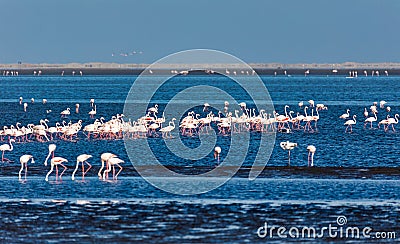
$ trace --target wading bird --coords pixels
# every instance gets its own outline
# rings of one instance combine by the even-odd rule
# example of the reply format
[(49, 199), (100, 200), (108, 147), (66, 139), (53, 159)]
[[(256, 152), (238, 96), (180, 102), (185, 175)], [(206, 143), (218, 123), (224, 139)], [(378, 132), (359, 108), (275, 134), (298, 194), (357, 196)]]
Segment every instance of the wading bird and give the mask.
[[(77, 157), (76, 167), (72, 174), (71, 180), (75, 180), (75, 173), (77, 172), (79, 165), (80, 162), (82, 166), (82, 180), (83, 182), (86, 173), (91, 169), (92, 165), (87, 162), (88, 159), (93, 157), (91, 156), (93, 155), (83, 154), (82, 154)], [(85, 170), (84, 163), (88, 164), (88, 166), (89, 166), (87, 170)]]
[(290, 154), (291, 150), (292, 150), (299, 145), (297, 143), (293, 143), (288, 141), (285, 142), (281, 142), (280, 145), (283, 150), (287, 150), (288, 152), (288, 166), (290, 166)]
[(22, 181), (21, 173), (25, 168), (25, 172), (24, 181), (26, 181), (27, 173), (28, 163), (30, 159), (32, 164), (34, 163), (34, 159), (32, 155), (31, 155), (25, 154), (27, 155), (22, 155), (20, 158), (21, 167), (19, 173), (19, 180)]
[(314, 166), (313, 159), (314, 155), (316, 151), (316, 147), (312, 145), (310, 145), (307, 147), (308, 155), (308, 167), (312, 167)]
[(4, 155), (5, 151), (11, 151), (13, 150), (13, 146), (12, 143), (16, 141), (14, 139), (10, 139), (9, 142), (9, 144), (4, 144), (0, 146), (0, 151), (2, 151), (2, 162), (6, 161), (8, 162), (12, 161), (6, 158), (4, 158)]

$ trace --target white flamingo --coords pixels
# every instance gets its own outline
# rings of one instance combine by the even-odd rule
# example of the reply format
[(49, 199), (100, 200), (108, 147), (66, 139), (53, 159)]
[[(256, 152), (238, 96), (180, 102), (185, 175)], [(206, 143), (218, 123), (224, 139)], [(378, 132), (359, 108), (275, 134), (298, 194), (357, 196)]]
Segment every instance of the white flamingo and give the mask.
[(92, 119), (93, 117), (94, 119), (95, 114), (96, 116), (97, 110), (97, 105), (94, 105), (94, 109), (93, 109), (88, 113)]
[(395, 133), (394, 124), (398, 124), (398, 120), (399, 114), (395, 114), (395, 118), (389, 118), (388, 121), (387, 129), (391, 124), (392, 128), (392, 129)]
[(372, 117), (368, 117), (365, 121), (364, 128), (365, 128), (367, 123), (370, 123), (370, 127), (372, 130), (373, 126), (372, 123), (377, 121), (377, 117), (376, 113), (372, 113), (375, 115)]
[(55, 165), (56, 169), (56, 182), (58, 178), (58, 165), (61, 165), (64, 169), (61, 174), (60, 173), (59, 179), (62, 180), (62, 176), (65, 171), (68, 168), (64, 165), (63, 164), (64, 162), (68, 162), (68, 160), (64, 158), (60, 157), (54, 157), (54, 152), (56, 148), (56, 145), (54, 144), (50, 144), (48, 148), (49, 148), (49, 154), (48, 154), (44, 163), (45, 166), (47, 166), (47, 162), (51, 155), (52, 155), (52, 159), (50, 161), (51, 167), (45, 178), (46, 182), (47, 181), (49, 176), (52, 172), (54, 168)]
[(291, 150), (292, 150), (299, 145), (297, 143), (293, 143), (288, 141), (285, 142), (281, 142), (280, 145), (283, 150), (287, 150), (288, 152), (288, 166), (290, 166), (290, 154)]
[(66, 108), (68, 109), (64, 110), (60, 113), (61, 115), (61, 117), (65, 117), (69, 115), (70, 115), (70, 108)]
[(160, 129), (159, 131), (163, 133), (162, 134), (163, 138), (168, 138), (168, 134), (169, 134), (169, 138), (172, 138), (171, 131), (173, 131), (175, 129), (175, 125), (174, 122), (176, 119), (177, 118), (173, 118), (169, 123), (169, 125), (165, 127)]
[(220, 162), (220, 155), (222, 150), (221, 147), (217, 146), (216, 148), (215, 146), (214, 153), (214, 159), (217, 159), (218, 163)]
[(345, 114), (343, 114), (338, 118), (344, 119), (348, 119), (350, 115), (350, 113), (349, 115), (350, 109), (347, 109)]
[(4, 144), (0, 146), (0, 151), (2, 151), (2, 162), (6, 161), (8, 162), (12, 161), (6, 158), (4, 158), (4, 155), (5, 151), (11, 151), (13, 150), (13, 146), (12, 143), (16, 141), (14, 139), (10, 139), (9, 142), (9, 144)]
[(103, 179), (102, 175), (101, 173), (104, 167), (104, 163), (106, 163), (106, 165), (107, 163), (106, 168), (107, 166), (106, 171), (108, 168), (108, 160), (112, 159), (110, 158), (118, 157), (114, 154), (110, 153), (105, 153), (101, 154), (101, 159), (102, 165), (98, 173), (99, 178), (102, 179)]
[(356, 115), (353, 115), (353, 119), (352, 120), (348, 120), (343, 124), (346, 125), (347, 125), (345, 132), (347, 132), (347, 131), (350, 126), (350, 132), (352, 132), (352, 126), (356, 124)]
[(27, 169), (29, 160), (31, 160), (32, 165), (34, 163), (34, 159), (32, 155), (25, 154), (27, 155), (22, 155), (20, 158), (21, 167), (19, 173), (19, 180), (21, 181), (22, 179), (21, 174), (24, 169), (25, 169), (25, 174), (24, 181), (26, 181), (27, 173)]
[[(103, 176), (103, 180), (107, 178), (108, 178), (108, 174), (111, 170), (111, 166), (113, 169), (113, 180), (117, 180), (118, 175), (120, 174), (123, 168), (120, 164), (121, 163), (125, 162), (124, 161), (116, 157), (112, 157), (107, 161), (108, 167), (108, 169), (104, 171)], [(120, 169), (117, 173), (116, 175), (115, 172), (115, 165), (117, 165)]]
[(307, 148), (308, 153), (309, 151), (308, 156), (308, 165), (309, 167), (313, 167), (314, 165), (313, 158), (316, 151), (316, 147), (312, 145), (309, 145)]
[[(72, 180), (75, 180), (75, 173), (77, 172), (80, 162), (82, 165), (82, 180), (84, 180), (84, 177), (87, 172), (91, 169), (92, 165), (87, 162), (88, 159), (93, 157), (91, 156), (93, 155), (83, 154), (82, 154), (77, 157), (76, 167), (72, 174)], [(86, 170), (85, 171), (84, 164), (84, 163), (88, 164), (89, 168)]]

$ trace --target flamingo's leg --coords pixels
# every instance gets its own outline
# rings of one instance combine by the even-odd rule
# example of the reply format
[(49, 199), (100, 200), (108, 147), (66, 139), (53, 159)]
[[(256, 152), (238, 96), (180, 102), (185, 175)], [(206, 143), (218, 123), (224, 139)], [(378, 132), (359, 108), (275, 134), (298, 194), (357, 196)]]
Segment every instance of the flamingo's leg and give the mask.
[(116, 175), (115, 179), (117, 179), (118, 175), (119, 175), (123, 168), (121, 165), (117, 164), (118, 167), (119, 165), (120, 169)]
[(22, 163), (21, 168), (19, 172), (19, 180), (21, 180), (21, 174), (23, 169), (23, 165)]
[(89, 166), (85, 172), (84, 173), (85, 176), (86, 174), (91, 168), (93, 166), (86, 161), (84, 162), (89, 165)]
[(62, 180), (62, 176), (65, 171), (67, 168), (66, 166), (61, 163), (60, 165), (65, 168), (64, 169), (61, 173), (60, 176), (60, 180)]

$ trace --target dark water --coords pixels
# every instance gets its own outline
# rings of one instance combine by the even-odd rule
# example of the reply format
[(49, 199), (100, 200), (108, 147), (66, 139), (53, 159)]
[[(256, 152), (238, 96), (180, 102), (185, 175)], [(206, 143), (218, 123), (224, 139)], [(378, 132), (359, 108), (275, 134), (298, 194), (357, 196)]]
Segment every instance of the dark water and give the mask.
[[(348, 226), (370, 226), (375, 231), (394, 231), (400, 235), (399, 157), (399, 132), (363, 128), (363, 110), (375, 101), (386, 100), (393, 111), (389, 113), (380, 108), (377, 121), (399, 112), (400, 77), (383, 77), (348, 79), (341, 77), (291, 77), (287, 78), (263, 77), (277, 111), (283, 115), (283, 105), (291, 105), (289, 110), (303, 112), (296, 104), (311, 99), (328, 106), (328, 110), (321, 111), (317, 130), (313, 133), (298, 131), (288, 134), (277, 133), (276, 144), (266, 168), (259, 178), (252, 182), (247, 179), (249, 167), (253, 164), (251, 156), (247, 158), (238, 174), (222, 187), (201, 195), (184, 197), (167, 193), (155, 188), (139, 177), (129, 161), (122, 140), (88, 140), (80, 133), (78, 142), (68, 142), (56, 139), (57, 155), (69, 159), (63, 182), (57, 184), (52, 176), (49, 183), (43, 180), (48, 169), (42, 165), (47, 153), (48, 143), (31, 142), (14, 144), (14, 150), (5, 155), (15, 163), (2, 163), (0, 170), (0, 186), (1, 240), (9, 242), (33, 242), (37, 240), (55, 242), (108, 240), (114, 242), (130, 242), (142, 240), (149, 242), (243, 242), (267, 241), (257, 236), (257, 229), (266, 222), (278, 226), (313, 226), (317, 228), (336, 223), (336, 218), (340, 215), (347, 216)], [(9, 126), (21, 121), (23, 126), (30, 123), (38, 124), (39, 120), (47, 118), (51, 126), (63, 120), (58, 113), (70, 106), (71, 114), (65, 121), (83, 119), (83, 125), (94, 122), (87, 113), (91, 110), (89, 99), (94, 98), (97, 105), (97, 118), (102, 116), (109, 120), (111, 116), (122, 112), (126, 96), (135, 78), (130, 76), (122, 77), (0, 77), (3, 93), (0, 99), (0, 126)], [(192, 85), (214, 85), (238, 98), (247, 97), (226, 78), (205, 76), (176, 78), (161, 89), (153, 102), (164, 106), (168, 97)], [(164, 151), (159, 138), (149, 138), (149, 142), (159, 150), (165, 165), (176, 171), (191, 174), (205, 172), (216, 166), (211, 152), (202, 160), (195, 161), (181, 160)], [(114, 152), (126, 162), (118, 182), (102, 182), (96, 178), (100, 154), (107, 151)], [(89, 161), (93, 166), (85, 182), (74, 182), (69, 179), (77, 156), (83, 153), (91, 154), (95, 157)], [(37, 162), (29, 167), (27, 183), (18, 182), (19, 156), (29, 153), (35, 156)], [(357, 114), (358, 121), (352, 133), (344, 133), (344, 121), (338, 118), (349, 107), (352, 115)], [(287, 140), (296, 142), (300, 145), (292, 151), (291, 160), (292, 168), (287, 167), (287, 153), (279, 147), (279, 142)], [(307, 155), (306, 146), (311, 144), (316, 145), (315, 168), (307, 168)], [(224, 153), (229, 149), (229, 137), (217, 136)], [(362, 243), (366, 240), (325, 238), (313, 240), (337, 242), (348, 240)], [(199, 143), (196, 138), (182, 138), (188, 146), (196, 147)], [(26, 114), (17, 101), (21, 95), (29, 105)], [(306, 239), (285, 239), (274, 237), (273, 242), (302, 241)], [(174, 184), (174, 179), (160, 177), (160, 181)], [(80, 114), (74, 114), (75, 103), (80, 103)], [(41, 98), (46, 98), (49, 102), (43, 106)], [(211, 105), (225, 101), (208, 101)], [(36, 99), (34, 105), (29, 102), (32, 97)], [(258, 132), (252, 132), (256, 140)], [(249, 154), (255, 145), (251, 144)], [(138, 150), (137, 159), (142, 154)], [(207, 178), (199, 183), (207, 183)]]

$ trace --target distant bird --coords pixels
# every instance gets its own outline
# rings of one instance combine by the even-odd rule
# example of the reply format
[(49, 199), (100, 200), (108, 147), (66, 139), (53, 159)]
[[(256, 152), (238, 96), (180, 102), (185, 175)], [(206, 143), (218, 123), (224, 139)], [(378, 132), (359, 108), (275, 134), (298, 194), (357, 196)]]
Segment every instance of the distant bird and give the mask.
[(65, 117), (69, 115), (70, 115), (70, 108), (66, 108), (68, 109), (64, 110), (60, 113), (61, 115), (61, 117)]
[(19, 180), (21, 181), (22, 179), (21, 174), (24, 169), (25, 169), (25, 174), (24, 181), (26, 181), (27, 173), (27, 169), (29, 160), (31, 160), (32, 165), (34, 163), (34, 159), (32, 155), (29, 155), (27, 154), (20, 157), (20, 159), (21, 167), (19, 173)]
[(371, 112), (375, 114), (379, 112), (378, 111), (375, 102), (374, 105), (373, 104), (370, 108)]
[(217, 159), (219, 165), (220, 159), (220, 155), (222, 150), (221, 147), (217, 146), (216, 148), (215, 146), (214, 153), (214, 159)]
[(172, 138), (171, 131), (175, 129), (174, 119), (175, 121), (176, 119), (177, 118), (172, 118), (172, 119), (169, 123), (169, 125), (165, 127), (160, 129), (159, 131), (163, 133), (162, 134), (163, 138), (168, 138), (168, 134), (170, 135), (169, 138)]
[(300, 101), (298, 104), (298, 105), (301, 109), (304, 104), (303, 101)]
[(10, 139), (9, 142), (9, 144), (4, 144), (0, 146), (0, 151), (2, 151), (2, 162), (6, 161), (8, 162), (12, 161), (6, 158), (4, 158), (4, 155), (5, 151), (11, 151), (13, 150), (13, 146), (12, 143), (16, 141), (14, 139)]
[(23, 108), (24, 106), (24, 112), (26, 112), (27, 111), (28, 103), (24, 103)]
[(93, 107), (94, 105), (95, 99), (90, 99), (90, 106)]
[(35, 99), (33, 98), (31, 98), (31, 103), (34, 103)]
[(371, 129), (373, 128), (372, 123), (377, 121), (377, 117), (376, 113), (372, 113), (374, 114), (374, 117), (369, 117), (365, 120), (364, 127), (365, 128), (367, 123), (370, 123), (370, 127)]
[(381, 101), (380, 102), (380, 107), (382, 110), (387, 102), (383, 100)]
[(288, 152), (288, 166), (290, 166), (290, 154), (291, 150), (292, 150), (299, 145), (297, 143), (293, 143), (288, 141), (284, 142), (282, 142), (281, 141), (280, 146), (283, 150), (287, 150)]
[(310, 105), (310, 107), (314, 107), (314, 100), (309, 100), (308, 102)]
[(387, 106), (386, 109), (387, 112), (390, 112), (391, 111), (391, 107), (389, 106)]
[(80, 105), (78, 103), (75, 105), (76, 111), (74, 112), (79, 113), (79, 109)]
[(316, 147), (312, 145), (309, 145), (307, 148), (308, 153), (309, 151), (308, 156), (308, 167), (312, 167), (314, 166), (313, 159), (314, 155), (316, 151)]
[[(72, 180), (75, 180), (75, 173), (77, 172), (79, 165), (80, 162), (82, 166), (82, 180), (84, 180), (84, 177), (87, 172), (91, 169), (92, 165), (87, 162), (88, 159), (93, 157), (91, 156), (93, 155), (84, 154), (82, 154), (77, 157), (76, 167), (72, 174)], [(85, 170), (84, 165), (84, 163), (88, 164), (89, 166), (87, 170)]]
[(367, 108), (364, 108), (364, 116), (367, 117), (368, 117), (368, 113)]
[(45, 104), (47, 103), (47, 99), (42, 99), (42, 103)]
[(338, 118), (345, 119), (349, 118), (350, 114), (349, 115), (350, 109), (347, 109), (345, 114), (343, 114)]
[(90, 118), (94, 118), (95, 114), (96, 116), (97, 110), (97, 105), (95, 105), (94, 108), (95, 109), (93, 109), (88, 113), (90, 116)]
[(209, 103), (204, 103), (204, 105), (203, 112), (208, 111), (209, 106), (210, 107)]
[(353, 115), (353, 119), (352, 120), (348, 120), (343, 124), (347, 126), (345, 132), (347, 132), (349, 127), (350, 127), (350, 132), (352, 132), (352, 126), (356, 124), (356, 115)]
[(23, 99), (22, 97), (19, 97), (19, 103), (21, 106)]

